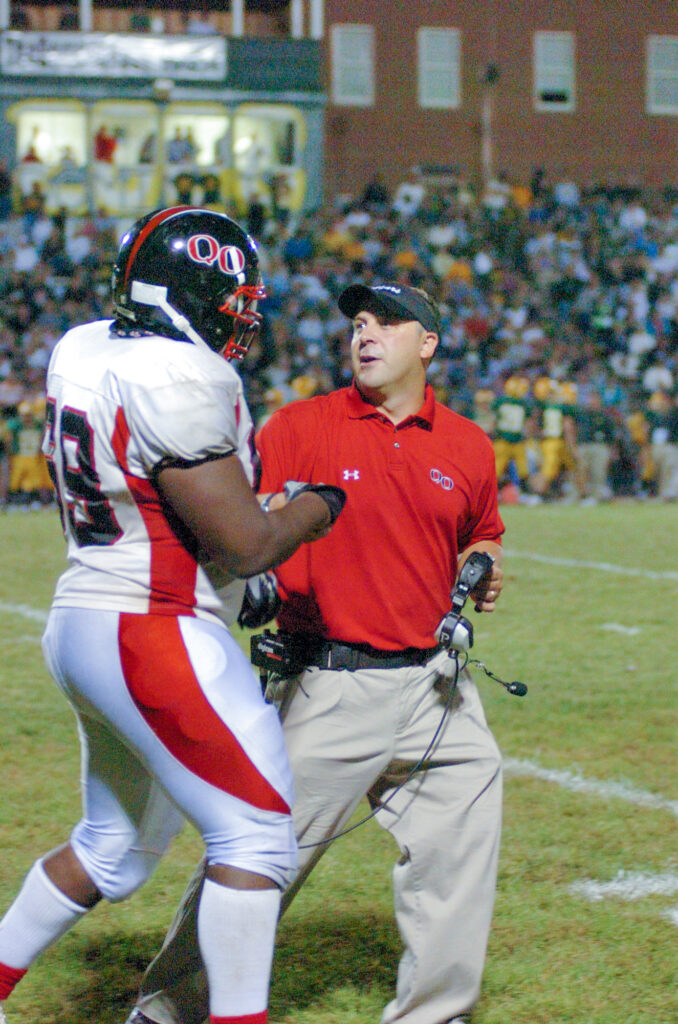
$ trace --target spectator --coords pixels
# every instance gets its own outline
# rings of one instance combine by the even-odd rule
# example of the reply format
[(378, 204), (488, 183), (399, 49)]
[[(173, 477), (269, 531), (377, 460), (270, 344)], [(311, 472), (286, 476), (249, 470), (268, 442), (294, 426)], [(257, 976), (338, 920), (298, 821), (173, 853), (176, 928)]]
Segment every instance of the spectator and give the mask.
[(5, 221), (10, 215), (12, 211), (12, 194), (13, 188), (11, 175), (9, 171), (5, 160), (0, 160), (0, 221)]
[[(341, 341), (343, 328), (327, 310), (353, 273), (375, 282), (393, 279), (422, 285), (434, 294), (444, 312), (444, 327), (433, 380), (437, 393), (470, 410), (476, 390), (487, 386), (497, 391), (507, 374), (577, 380), (582, 398), (595, 386), (608, 412), (626, 417), (636, 401), (660, 387), (675, 388), (678, 357), (678, 220), (671, 196), (650, 192), (617, 196), (610, 190), (579, 190), (577, 205), (555, 204), (545, 184), (524, 210), (515, 200), (515, 184), (506, 205), (490, 215), (460, 174), (453, 184), (425, 186), (416, 209), (405, 214), (361, 203), (365, 188), (314, 211), (267, 217), (259, 242), (262, 264), (272, 270), (265, 339), (283, 339), (277, 346), (267, 340), (262, 365), (254, 362), (244, 371), (258, 404), (279, 368), (289, 395), (291, 379), (305, 374), (312, 360), (305, 351), (294, 348), (293, 363), (276, 365), (303, 304), (306, 316), (317, 313), (323, 327), (319, 358), (330, 379), (339, 385), (350, 375)], [(40, 185), (22, 213), (5, 217), (0, 234), (0, 313), (19, 353), (23, 334), (44, 310), (29, 297), (37, 289), (55, 296), (60, 329), (84, 298), (61, 300), (75, 265), (65, 243), (87, 246), (79, 236), (79, 218), (68, 214), (47, 214)], [(106, 286), (105, 262), (118, 242), (118, 220), (98, 215), (93, 219), (90, 251), (84, 255), (89, 303), (100, 308), (78, 312), (80, 319), (104, 314), (99, 299)], [(207, 177), (180, 174), (177, 202), (191, 205), (199, 194), (206, 201)], [(14, 260), (26, 234), (40, 257), (33, 267), (13, 274)], [(261, 173), (258, 191), (271, 180)], [(409, 184), (422, 184), (415, 174)]]
[(106, 125), (101, 125), (94, 136), (93, 145), (93, 151), (94, 159), (101, 162), (111, 164), (114, 162), (114, 157), (118, 139), (115, 133), (110, 131)]

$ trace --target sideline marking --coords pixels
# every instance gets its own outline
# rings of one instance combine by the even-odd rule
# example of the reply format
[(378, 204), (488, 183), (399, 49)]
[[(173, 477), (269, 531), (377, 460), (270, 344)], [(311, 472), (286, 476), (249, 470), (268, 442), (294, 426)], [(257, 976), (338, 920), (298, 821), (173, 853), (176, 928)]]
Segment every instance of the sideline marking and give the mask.
[(606, 631), (614, 632), (625, 635), (632, 636), (638, 635), (641, 631), (639, 627), (629, 627), (616, 623), (604, 623), (599, 628)]
[(592, 902), (598, 902), (608, 898), (615, 897), (628, 901), (636, 901), (652, 895), (667, 896), (678, 892), (678, 873), (670, 872), (655, 874), (620, 870), (610, 882), (601, 882), (590, 879), (584, 879), (573, 883), (568, 887), (571, 893), (582, 896)]
[[(678, 819), (678, 800), (668, 799), (660, 795), (639, 789), (627, 783), (605, 781), (594, 778), (588, 779), (579, 773), (563, 769), (549, 769), (529, 760), (509, 757), (504, 757), (503, 762), (506, 774), (510, 776), (525, 776), (556, 784), (571, 791), (618, 799), (639, 806), (668, 811)], [(23, 604), (8, 604), (0, 601), (0, 613), (6, 613), (22, 616), (42, 624), (47, 621), (47, 612), (32, 608)], [(634, 574), (638, 574), (640, 570), (633, 570)]]
[(24, 604), (8, 604), (0, 601), (0, 613), (4, 613), (21, 616), (43, 624), (46, 623), (48, 616), (47, 612), (36, 609)]
[(611, 563), (572, 559), (542, 555), (536, 553), (519, 551), (506, 548), (505, 553), (507, 557), (521, 558), (551, 565), (572, 568), (585, 568), (620, 575), (625, 575), (655, 580), (669, 580), (678, 582), (678, 571), (667, 570), (663, 571), (656, 571), (620, 566)]
[(621, 799), (628, 803), (655, 809), (668, 811), (678, 818), (678, 800), (673, 800), (635, 787), (628, 783), (606, 781), (594, 778), (586, 778), (579, 773), (562, 769), (548, 769), (528, 760), (506, 757), (503, 762), (507, 775), (532, 777), (555, 784), (575, 792), (586, 793), (603, 797)]
[(663, 912), (663, 916), (667, 919), (678, 928), (678, 906), (669, 908)]
[[(591, 879), (585, 879), (572, 883), (568, 888), (573, 895), (582, 897), (590, 902), (598, 902), (610, 898), (616, 898), (628, 901), (640, 900), (650, 896), (671, 896), (678, 891), (678, 875), (674, 872), (667, 872), (660, 874), (653, 874), (620, 870), (610, 882), (601, 882)], [(678, 928), (678, 906), (665, 908), (661, 912), (661, 916)]]

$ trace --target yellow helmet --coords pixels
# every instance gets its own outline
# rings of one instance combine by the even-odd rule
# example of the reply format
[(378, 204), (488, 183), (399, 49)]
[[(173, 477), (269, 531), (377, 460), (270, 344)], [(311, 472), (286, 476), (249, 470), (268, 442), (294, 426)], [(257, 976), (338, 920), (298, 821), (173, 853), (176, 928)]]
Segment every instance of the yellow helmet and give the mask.
[(574, 382), (566, 381), (561, 383), (558, 389), (558, 396), (560, 400), (568, 404), (575, 404), (577, 400), (577, 386)]
[(556, 391), (557, 385), (555, 381), (548, 377), (540, 377), (534, 382), (533, 389), (534, 396), (540, 401), (544, 401), (551, 397), (553, 397)]
[(506, 381), (504, 387), (504, 391), (506, 395), (517, 398), (522, 398), (526, 396), (529, 390), (529, 378), (516, 375), (511, 375)]
[(271, 387), (264, 392), (264, 399), (267, 404), (275, 406), (277, 408), (285, 404), (285, 399), (283, 393), (279, 388)]
[(290, 386), (293, 391), (299, 398), (303, 399), (311, 397), (316, 391), (318, 387), (318, 383), (317, 379), (309, 375), (303, 374), (291, 380)]
[(654, 412), (663, 412), (668, 410), (671, 406), (671, 397), (664, 391), (658, 390), (651, 395), (648, 401), (648, 408)]
[(494, 400), (495, 396), (494, 392), (488, 388), (481, 388), (476, 391), (474, 395), (474, 402), (479, 405), (484, 404), (489, 404)]

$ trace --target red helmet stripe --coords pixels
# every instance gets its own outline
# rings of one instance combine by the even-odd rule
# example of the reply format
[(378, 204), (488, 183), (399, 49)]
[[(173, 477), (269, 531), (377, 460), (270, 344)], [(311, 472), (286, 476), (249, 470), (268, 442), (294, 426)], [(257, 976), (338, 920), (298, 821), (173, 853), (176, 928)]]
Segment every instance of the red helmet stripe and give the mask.
[(193, 209), (193, 207), (183, 205), (166, 209), (161, 211), (149, 220), (149, 221), (140, 232), (134, 244), (127, 260), (123, 287), (126, 288), (131, 269), (138, 250), (151, 232), (169, 217), (181, 211)]

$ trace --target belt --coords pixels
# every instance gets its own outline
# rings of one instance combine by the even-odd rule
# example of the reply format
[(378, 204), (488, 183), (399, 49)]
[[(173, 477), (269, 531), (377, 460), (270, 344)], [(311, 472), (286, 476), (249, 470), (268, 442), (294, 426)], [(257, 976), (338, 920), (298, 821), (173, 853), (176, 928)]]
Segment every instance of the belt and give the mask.
[(400, 651), (375, 649), (367, 645), (330, 641), (311, 641), (307, 654), (307, 664), (324, 669), (341, 670), (353, 670), (369, 668), (401, 668), (424, 664), (439, 651), (439, 646), (427, 649), (409, 648)]

